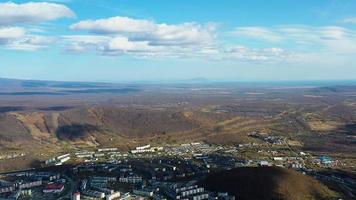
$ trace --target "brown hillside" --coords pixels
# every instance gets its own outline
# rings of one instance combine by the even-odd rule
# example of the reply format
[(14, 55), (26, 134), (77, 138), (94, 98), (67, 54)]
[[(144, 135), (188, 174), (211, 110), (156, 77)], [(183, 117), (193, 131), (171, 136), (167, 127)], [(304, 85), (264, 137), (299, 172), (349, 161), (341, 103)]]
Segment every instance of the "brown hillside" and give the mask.
[(256, 168), (238, 168), (228, 171), (224, 171), (209, 175), (206, 179), (200, 183), (209, 189), (209, 190), (221, 192), (228, 192), (235, 195), (240, 200), (326, 200), (333, 199), (337, 194), (330, 190), (324, 185), (311, 177), (304, 175), (293, 170), (275, 167), (260, 167)]

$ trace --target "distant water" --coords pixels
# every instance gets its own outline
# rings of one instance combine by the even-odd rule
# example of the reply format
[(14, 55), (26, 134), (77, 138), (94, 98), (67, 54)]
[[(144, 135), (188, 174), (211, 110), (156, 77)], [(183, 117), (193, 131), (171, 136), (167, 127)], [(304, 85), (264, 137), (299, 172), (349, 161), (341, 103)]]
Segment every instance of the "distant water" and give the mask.
[(227, 81), (219, 80), (213, 80), (195, 81), (191, 81), (156, 81), (146, 82), (142, 81), (140, 82), (136, 82), (137, 85), (158, 85), (165, 86), (174, 85), (175, 87), (188, 88), (193, 85), (206, 86), (206, 85), (213, 86), (231, 86), (252, 87), (279, 87), (277, 86), (286, 87), (313, 87), (336, 86), (356, 86), (356, 80), (309, 80), (291, 81), (287, 80), (279, 81), (243, 81), (225, 80)]
[(246, 86), (250, 87), (253, 86), (257, 87), (264, 86), (274, 86), (295, 87), (316, 87), (337, 86), (356, 86), (356, 80), (322, 80), (318, 81), (254, 81), (248, 82), (250, 81), (232, 82), (220, 82), (220, 84), (230, 84), (228, 85), (235, 84), (241, 86)]

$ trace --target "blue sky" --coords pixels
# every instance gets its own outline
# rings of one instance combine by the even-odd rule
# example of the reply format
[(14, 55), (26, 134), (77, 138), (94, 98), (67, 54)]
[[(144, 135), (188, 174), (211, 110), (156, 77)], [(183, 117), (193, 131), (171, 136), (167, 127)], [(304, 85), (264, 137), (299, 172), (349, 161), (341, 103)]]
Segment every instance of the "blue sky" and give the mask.
[(251, 0), (247, 1), (231, 0), (92, 0), (0, 1), (0, 77), (11, 78), (82, 81), (157, 81), (190, 79), (202, 77), (212, 80), (245, 81), (355, 79), (356, 69), (356, 2), (352, 0), (301, 0), (297, 1), (287, 0)]

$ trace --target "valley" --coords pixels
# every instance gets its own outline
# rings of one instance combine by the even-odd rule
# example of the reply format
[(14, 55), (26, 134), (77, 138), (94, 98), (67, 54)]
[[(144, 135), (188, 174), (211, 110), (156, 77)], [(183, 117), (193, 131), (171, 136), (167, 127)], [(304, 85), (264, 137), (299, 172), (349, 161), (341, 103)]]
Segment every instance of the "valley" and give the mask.
[[(180, 144), (188, 142), (202, 142), (221, 145), (236, 145), (246, 143), (261, 143), (258, 139), (250, 136), (251, 132), (287, 138), (294, 149), (339, 157), (349, 163), (346, 168), (355, 170), (355, 156), (356, 149), (354, 127), (356, 123), (356, 87), (332, 86), (306, 86), (254, 85), (216, 83), (208, 84), (132, 84), (128, 85), (100, 83), (76, 83), (10, 80), (3, 80), (1, 85), (2, 95), (0, 99), (0, 147), (2, 156), (17, 154), (27, 154), (20, 158), (11, 158), (22, 162), (16, 164), (16, 168), (30, 167), (34, 163), (40, 162), (58, 154), (79, 149), (110, 147), (114, 146), (124, 150), (148, 143), (160, 145), (165, 144)], [(132, 90), (117, 94), (119, 88), (136, 88)], [(8, 170), (15, 166), (2, 164), (2, 170)], [(68, 94), (62, 94), (63, 89), (72, 91)], [(13, 93), (4, 95), (9, 88)], [(1, 158), (0, 163), (9, 162)], [(92, 92), (78, 92), (83, 90)]]

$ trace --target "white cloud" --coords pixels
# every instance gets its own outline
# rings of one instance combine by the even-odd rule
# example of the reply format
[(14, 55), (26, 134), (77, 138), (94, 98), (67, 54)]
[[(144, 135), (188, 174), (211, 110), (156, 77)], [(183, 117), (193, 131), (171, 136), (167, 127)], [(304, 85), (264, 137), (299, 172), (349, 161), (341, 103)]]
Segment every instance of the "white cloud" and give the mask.
[(23, 28), (17, 27), (0, 27), (0, 44), (5, 44), (14, 40), (21, 38), (25, 36), (26, 32)]
[(280, 46), (288, 48), (291, 50), (306, 51), (317, 51), (320, 53), (328, 52), (331, 53), (347, 54), (356, 53), (356, 31), (354, 30), (338, 26), (325, 26), (317, 27), (298, 25), (287, 25), (289, 26), (266, 27), (240, 27), (236, 29), (241, 31), (240, 36), (255, 38), (262, 40), (266, 40), (279, 43), (276, 43)]
[(31, 23), (39, 23), (66, 17), (69, 18), (75, 17), (74, 12), (64, 5), (60, 4), (43, 2), (33, 2), (18, 4), (11, 2), (5, 3), (0, 3), (0, 25), (26, 24)]
[[(69, 27), (74, 31), (86, 31), (96, 35), (88, 36), (80, 36), (80, 38), (71, 37), (71, 42), (67, 45), (71, 49), (82, 51), (89, 50), (93, 50), (102, 55), (114, 56), (123, 55), (130, 55), (135, 57), (152, 58), (195, 58), (219, 60), (229, 59), (247, 62), (266, 62), (286, 59), (290, 54), (286, 51), (280, 48), (272, 48), (260, 49), (237, 46), (228, 47), (217, 43), (216, 38), (216, 26), (213, 24), (207, 24), (203, 25), (195, 23), (188, 23), (172, 24), (156, 23), (150, 20), (142, 20), (123, 17), (114, 17), (105, 19), (81, 21)], [(281, 40), (280, 36), (266, 29), (254, 27), (235, 30), (242, 34), (253, 32), (257, 38), (260, 36), (273, 41)], [(97, 37), (105, 37), (105, 39), (101, 38), (99, 42), (91, 42), (97, 41)], [(92, 40), (87, 40), (87, 37), (93, 37)]]
[(112, 56), (118, 56), (127, 55), (138, 58), (152, 59), (179, 58), (194, 58), (214, 60), (224, 60), (228, 59), (243, 62), (274, 62), (287, 60), (292, 54), (283, 49), (278, 48), (255, 49), (239, 46), (234, 46), (230, 47), (215, 45), (209, 45), (201, 47), (199, 46), (156, 46), (150, 45), (148, 41), (132, 41), (128, 38), (123, 36), (110, 36), (88, 35), (73, 35), (71, 36), (64, 36), (62, 41), (65, 41), (67, 51), (72, 52), (86, 52), (90, 51), (98, 53), (99, 55)]
[(147, 20), (139, 20), (133, 19), (126, 17), (113, 17), (111, 18), (95, 20), (84, 20), (70, 26), (71, 31), (72, 30), (83, 30), (88, 31), (92, 33), (103, 34), (108, 34), (129, 33), (140, 33), (147, 32), (151, 31), (155, 29), (155, 25), (154, 22)]
[(327, 40), (342, 40), (348, 37), (349, 35), (349, 30), (346, 29), (342, 27), (334, 26), (315, 27), (303, 26), (286, 26), (288, 27), (284, 27), (275, 29), (276, 33), (281, 35), (284, 41), (295, 41), (296, 43), (307, 44), (307, 43), (314, 44), (318, 44), (322, 43)]
[(107, 43), (102, 46), (98, 48), (99, 49), (101, 54), (110, 56), (125, 55), (130, 55), (136, 57), (143, 57), (147, 58), (152, 57), (160, 57), (164, 58), (169, 57), (177, 57), (179, 53), (178, 49), (180, 49), (180, 47), (174, 47), (175, 51), (171, 47), (161, 46), (150, 46), (147, 41), (131, 41), (127, 38), (122, 36), (118, 36), (113, 38)]
[(348, 18), (344, 18), (346, 19), (342, 20), (343, 23), (356, 24), (356, 17), (350, 17)]
[(265, 63), (282, 62), (287, 62), (294, 56), (293, 53), (289, 52), (284, 49), (278, 48), (260, 48), (262, 49), (254, 48), (250, 48), (242, 46), (231, 46), (233, 47), (228, 47), (224, 49), (222, 54), (224, 59), (231, 59), (248, 62), (261, 62)]
[[(130, 41), (127, 37), (121, 36), (110, 36), (88, 35), (70, 35), (68, 36), (63, 36), (62, 39), (65, 45), (67, 51), (72, 52), (81, 52), (94, 51), (102, 55), (112, 56), (123, 55), (131, 55), (139, 57), (149, 57), (149, 55), (156, 57), (159, 53), (159, 55), (165, 54), (166, 55), (170, 54), (171, 55), (175, 54), (180, 47), (150, 46), (147, 41)], [(175, 49), (175, 51), (172, 50)]]
[(316, 30), (316, 34), (320, 33), (320, 38), (323, 39), (340, 40), (341, 40), (347, 37), (348, 33), (348, 30), (344, 28), (335, 26), (329, 26), (327, 27), (323, 27), (318, 30)]
[[(71, 0), (46, 0), (47, 2), (51, 2), (64, 3), (68, 3), (73, 1)], [(38, 1), (43, 1), (41, 0), (35, 0)]]
[(336, 26), (330, 26), (316, 27), (296, 25), (292, 26), (282, 26), (267, 28), (269, 27), (238, 27), (234, 32), (236, 35), (266, 40), (275, 41), (283, 41), (295, 39), (300, 40), (306, 40), (333, 39), (337, 40), (342, 39), (348, 36), (352, 31), (342, 27)]
[(172, 24), (159, 24), (150, 20), (134, 19), (126, 17), (112, 17), (112, 18), (93, 20), (87, 20), (79, 22), (70, 26), (70, 30), (77, 30), (87, 31), (91, 33), (109, 35), (107, 34), (116, 35), (122, 35), (133, 41), (146, 41), (153, 46), (169, 46), (192, 45), (204, 45), (213, 41), (214, 35), (214, 25), (202, 25), (194, 23)]
[(214, 38), (214, 27), (210, 26), (211, 25), (203, 26), (198, 24), (192, 23), (183, 23), (185, 24), (174, 25), (158, 24), (156, 28), (153, 32), (147, 32), (140, 34), (142, 35), (137, 35), (131, 38), (136, 40), (149, 41), (149, 45), (172, 45), (170, 46), (178, 45), (176, 46), (183, 45), (204, 45), (208, 44), (212, 42)]
[(266, 40), (273, 41), (279, 41), (283, 38), (280, 35), (266, 28), (262, 27), (241, 27), (237, 28), (232, 32), (234, 35), (248, 37)]
[[(152, 20), (138, 19), (134, 19), (126, 17), (112, 17), (112, 18), (93, 20), (84, 20), (70, 26), (70, 29), (74, 31), (86, 31), (96, 35), (86, 36), (80, 36), (81, 39), (73, 37), (71, 38), (77, 41), (72, 41), (68, 44), (69, 49), (82, 51), (87, 50), (94, 50), (103, 55), (117, 56), (118, 55), (131, 55), (137, 57), (163, 57), (180, 57), (199, 56), (201, 49), (206, 49), (215, 44), (215, 24), (207, 24), (203, 25), (195, 23), (167, 24), (163, 23), (156, 23)], [(105, 40), (94, 44), (89, 41), (82, 41), (83, 37), (105, 37)]]
[(61, 37), (62, 44), (63, 42), (66, 50), (66, 51), (79, 53), (80, 52), (85, 52), (93, 50), (96, 51), (102, 46), (106, 44), (110, 41), (111, 38), (107, 36), (87, 35), (69, 35), (65, 36)]
[(67, 36), (62, 36), (62, 38), (65, 42), (74, 43), (80, 43), (93, 44), (97, 44), (105, 42), (109, 40), (110, 40), (111, 37), (106, 36), (88, 35), (65, 35)]
[[(242, 46), (233, 42), (227, 41), (220, 43), (217, 39), (214, 25), (202, 25), (194, 23), (168, 24), (158, 24), (148, 20), (138, 20), (122, 17), (116, 17), (107, 19), (82, 21), (71, 26), (72, 30), (80, 31), (80, 30), (92, 33), (87, 35), (72, 35), (62, 36), (58, 38), (59, 44), (65, 47), (68, 52), (94, 52), (100, 55), (113, 56), (129, 55), (133, 57), (146, 58), (194, 58), (216, 60), (230, 60), (244, 62), (257, 62), (264, 63), (287, 62), (296, 62), (299, 60), (307, 59), (309, 55), (313, 54), (314, 59), (316, 54), (320, 55), (320, 59), (335, 54), (356, 54), (356, 31), (346, 28), (338, 26), (327, 26), (317, 27), (298, 25), (288, 25), (272, 27), (239, 27), (234, 30), (234, 34), (238, 37), (250, 37), (259, 41), (267, 39), (268, 43), (262, 43), (265, 48), (253, 48), (248, 45)], [(27, 32), (13, 39), (6, 37), (2, 34), (2, 43), (8, 48), (22, 50), (37, 50), (47, 47), (50, 43), (35, 37)], [(34, 33), (41, 34), (41, 32), (32, 32)]]
[(55, 39), (51, 37), (46, 36), (32, 35), (27, 35), (23, 37), (23, 38), (15, 40), (9, 43), (5, 46), (5, 48), (14, 50), (33, 51), (34, 51), (46, 48), (51, 44), (55, 42)]
[(148, 42), (135, 42), (129, 41), (129, 39), (125, 37), (119, 37), (121, 36), (117, 37), (116, 37), (109, 41), (107, 45), (106, 46), (106, 50), (111, 51), (122, 51), (126, 52), (135, 51), (149, 51), (153, 49), (146, 43)]
[(46, 36), (34, 35), (31, 34), (23, 28), (17, 27), (0, 27), (0, 45), (7, 49), (32, 51), (42, 49), (47, 47), (50, 43), (54, 42), (54, 38)]

